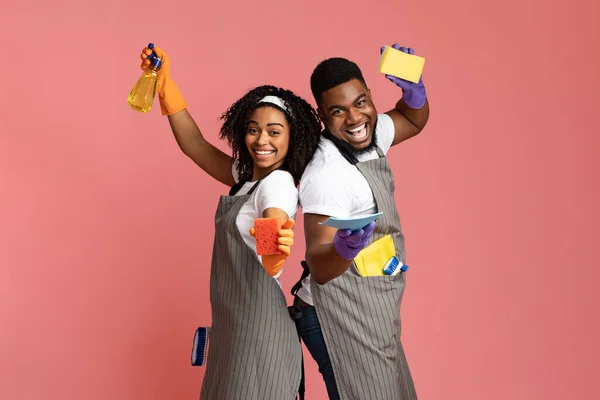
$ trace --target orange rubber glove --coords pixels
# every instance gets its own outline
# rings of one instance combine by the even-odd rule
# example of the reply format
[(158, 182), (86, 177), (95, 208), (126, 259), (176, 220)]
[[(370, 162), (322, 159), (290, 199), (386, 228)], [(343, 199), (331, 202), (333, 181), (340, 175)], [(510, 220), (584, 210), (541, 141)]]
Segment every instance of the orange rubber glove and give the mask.
[(162, 63), (158, 73), (159, 81), (158, 79), (157, 92), (159, 97), (162, 115), (172, 115), (188, 107), (188, 106), (177, 86), (170, 76), (170, 64), (169, 59), (162, 49), (155, 45), (153, 49), (146, 47), (142, 50), (141, 55), (142, 62), (141, 67), (144, 70), (149, 67), (151, 61), (146, 58), (154, 51), (157, 57), (161, 59)]
[[(294, 233), (292, 229), (295, 223), (294, 219), (288, 219), (282, 226), (282, 227), (278, 232), (279, 237), (278, 240), (278, 249), (282, 254), (270, 255), (262, 255), (262, 263), (268, 275), (275, 276), (280, 272), (286, 260), (291, 255), (291, 247), (293, 244)], [(250, 235), (255, 238), (255, 229), (251, 227)]]

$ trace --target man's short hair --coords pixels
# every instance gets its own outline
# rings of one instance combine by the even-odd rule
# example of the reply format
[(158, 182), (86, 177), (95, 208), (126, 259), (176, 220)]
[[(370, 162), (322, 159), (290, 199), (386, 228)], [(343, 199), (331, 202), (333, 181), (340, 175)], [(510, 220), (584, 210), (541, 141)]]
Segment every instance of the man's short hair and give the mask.
[(353, 79), (358, 79), (366, 88), (366, 84), (360, 69), (355, 63), (344, 58), (335, 57), (327, 59), (321, 62), (313, 71), (310, 82), (311, 86), (311, 90), (317, 104), (320, 104), (324, 92), (330, 89)]

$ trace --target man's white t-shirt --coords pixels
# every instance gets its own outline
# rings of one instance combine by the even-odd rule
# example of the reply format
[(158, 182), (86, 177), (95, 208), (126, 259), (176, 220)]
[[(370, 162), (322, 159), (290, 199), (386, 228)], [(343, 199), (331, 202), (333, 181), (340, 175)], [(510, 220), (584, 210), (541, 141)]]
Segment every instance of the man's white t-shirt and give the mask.
[[(262, 180), (258, 186), (241, 208), (236, 220), (236, 224), (244, 241), (256, 256), (259, 262), (262, 262), (262, 257), (257, 254), (255, 239), (250, 235), (249, 231), (254, 225), (255, 219), (263, 217), (263, 210), (270, 208), (278, 208), (286, 212), (289, 218), (295, 218), (298, 207), (298, 192), (292, 176), (289, 172), (281, 170), (275, 170)], [(257, 182), (246, 182), (235, 195), (239, 196), (247, 194)], [(283, 269), (274, 277), (281, 288), (280, 276), (283, 271)], [(234, 181), (238, 182), (238, 176), (234, 163), (233, 170)]]
[[(370, 186), (361, 172), (347, 161), (332, 142), (321, 136), (318, 148), (309, 164), (305, 170), (300, 182), (299, 198), (303, 214), (318, 214), (342, 218), (358, 217), (368, 215), (376, 212), (376, 204)], [(378, 114), (376, 129), (376, 145), (386, 154), (392, 144), (394, 137), (394, 122), (388, 114)], [(302, 280), (302, 285), (297, 294), (307, 304), (314, 305), (310, 289), (310, 276)], [(361, 162), (379, 158), (377, 152), (375, 148), (371, 152), (360, 154), (357, 158)]]

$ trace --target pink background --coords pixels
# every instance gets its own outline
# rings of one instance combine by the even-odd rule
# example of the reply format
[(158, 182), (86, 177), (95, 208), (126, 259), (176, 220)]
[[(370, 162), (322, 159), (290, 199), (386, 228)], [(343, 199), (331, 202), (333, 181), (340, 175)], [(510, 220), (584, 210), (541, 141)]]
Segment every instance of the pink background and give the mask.
[[(178, 1), (3, 1), (0, 7), (0, 56), (0, 399), (27, 399), (197, 399), (204, 369), (189, 366), (191, 342), (195, 327), (209, 322), (208, 284), (213, 215), (219, 194), (226, 192), (182, 154), (157, 106), (148, 116), (127, 108), (126, 96), (140, 74), (138, 52), (151, 40), (171, 55), (173, 75), (190, 103), (190, 110), (208, 139), (226, 149), (217, 139), (218, 115), (250, 87), (267, 83), (286, 86), (311, 101), (308, 76), (321, 59), (339, 55), (354, 59), (362, 68), (381, 112), (392, 107), (401, 92), (376, 71), (380, 45), (400, 42), (427, 58), (424, 77), (432, 107), (431, 120), (421, 135), (389, 153), (398, 186), (397, 199), (407, 237), (410, 279), (403, 306), (403, 338), (420, 399), (599, 399), (597, 382), (600, 330), (598, 320), (599, 137), (598, 104), (600, 60), (598, 1), (507, 0), (493, 3), (476, 0), (400, 2), (396, 1)], [(307, 353), (308, 399), (326, 399), (324, 384)], [(304, 246), (301, 238), (282, 278), (286, 294), (297, 277)]]

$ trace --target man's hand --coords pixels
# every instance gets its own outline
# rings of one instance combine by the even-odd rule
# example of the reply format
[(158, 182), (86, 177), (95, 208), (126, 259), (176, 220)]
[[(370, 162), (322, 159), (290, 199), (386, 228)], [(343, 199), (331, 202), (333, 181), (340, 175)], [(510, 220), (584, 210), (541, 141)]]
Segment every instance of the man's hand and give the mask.
[[(402, 89), (404, 102), (411, 108), (416, 109), (422, 108), (425, 104), (427, 98), (425, 88), (421, 77), (418, 84), (390, 75), (385, 75), (387, 79), (395, 84)], [(397, 44), (393, 44), (392, 47), (405, 53), (414, 54), (414, 50), (411, 48), (401, 47)], [(380, 53), (383, 53), (385, 47), (381, 47)]]
[(353, 260), (359, 252), (365, 247), (367, 246), (369, 240), (373, 233), (375, 226), (375, 222), (371, 222), (366, 226), (360, 229), (354, 231), (348, 230), (338, 230), (334, 240), (334, 247), (339, 255), (346, 260)]

